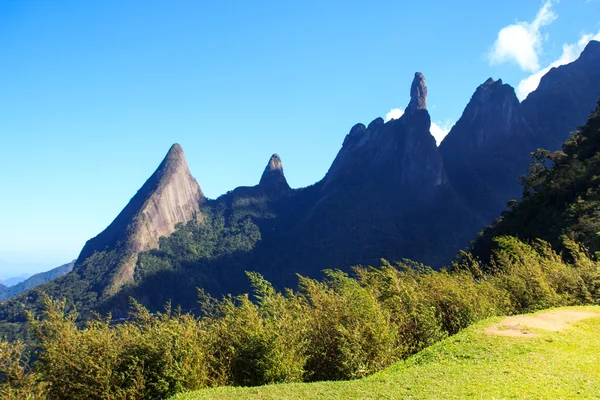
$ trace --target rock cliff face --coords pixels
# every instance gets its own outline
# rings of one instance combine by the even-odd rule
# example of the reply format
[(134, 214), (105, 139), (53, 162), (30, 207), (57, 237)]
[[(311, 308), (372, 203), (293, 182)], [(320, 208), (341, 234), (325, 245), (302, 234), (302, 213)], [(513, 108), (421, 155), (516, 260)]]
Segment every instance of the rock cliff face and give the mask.
[(415, 111), (420, 110), (427, 110), (426, 104), (427, 90), (425, 78), (423, 74), (417, 71), (413, 80), (410, 91), (410, 95), (411, 99), (405, 111), (406, 113), (410, 114)]
[(145, 183), (111, 224), (100, 234), (87, 242), (77, 259), (75, 270), (77, 271), (85, 260), (96, 252), (118, 249), (120, 260), (110, 273), (109, 283), (105, 290), (105, 294), (113, 293), (126, 283), (132, 281), (138, 253), (157, 248), (161, 237), (165, 237), (173, 233), (178, 223), (185, 223), (193, 218), (201, 218), (199, 204), (204, 200), (204, 196), (198, 184), (189, 171), (183, 150), (180, 145), (174, 144), (158, 168)]
[(440, 146), (440, 151), (445, 152), (457, 150), (471, 152), (494, 146), (503, 142), (508, 144), (516, 138), (530, 137), (536, 135), (527, 122), (514, 90), (510, 85), (503, 84), (501, 79), (496, 81), (491, 78), (477, 88), (461, 117), (452, 130), (452, 135), (448, 135)]
[(537, 143), (541, 142), (541, 136), (523, 110), (512, 87), (490, 78), (477, 88), (461, 117), (441, 144), (439, 150), (444, 157), (444, 162), (448, 176), (453, 186), (462, 196), (473, 211), (485, 221), (490, 222), (504, 210), (507, 201), (512, 198), (519, 198), (521, 189), (518, 183), (518, 177), (525, 173), (530, 160), (529, 153), (537, 148)]

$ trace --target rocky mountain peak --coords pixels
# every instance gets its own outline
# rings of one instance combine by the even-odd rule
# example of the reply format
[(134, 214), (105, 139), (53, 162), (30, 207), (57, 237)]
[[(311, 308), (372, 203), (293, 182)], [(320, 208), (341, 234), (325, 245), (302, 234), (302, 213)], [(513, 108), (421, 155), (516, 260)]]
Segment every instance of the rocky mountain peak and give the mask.
[(350, 131), (346, 136), (343, 143), (343, 147), (348, 147), (352, 143), (358, 140), (367, 129), (364, 124), (360, 123), (357, 123), (352, 127)]
[(153, 177), (156, 179), (157, 183), (166, 179), (177, 173), (190, 174), (183, 149), (178, 143), (174, 143), (170, 148), (165, 157), (151, 178)]
[(177, 163), (186, 162), (185, 155), (183, 149), (180, 144), (176, 143), (174, 143), (170, 148), (166, 155), (164, 160), (171, 163)]
[[(363, 187), (365, 191), (378, 190), (411, 191), (411, 201), (429, 201), (433, 199), (439, 187), (444, 186), (446, 180), (441, 157), (437, 149), (435, 140), (430, 133), (431, 120), (426, 107), (427, 89), (424, 74), (417, 72), (414, 76), (410, 91), (411, 99), (402, 117), (386, 122), (380, 117), (373, 120), (366, 126), (362, 124), (355, 125), (347, 136), (341, 149), (324, 179), (322, 189), (326, 191), (341, 190), (342, 187)], [(376, 180), (381, 186), (376, 189), (370, 187)]]
[(189, 171), (182, 147), (178, 144), (174, 144), (156, 170), (132, 198), (126, 206), (110, 225), (101, 233), (87, 242), (77, 260), (75, 269), (79, 268), (94, 252), (101, 252), (119, 247), (119, 260), (116, 264), (108, 285), (104, 290), (105, 294), (113, 293), (124, 284), (132, 280), (138, 253), (157, 248), (161, 237), (166, 237), (173, 233), (178, 223), (186, 223), (195, 217), (200, 218), (200, 204), (205, 198), (198, 184)]
[(471, 101), (467, 107), (484, 105), (490, 101), (498, 98), (508, 96), (511, 101), (518, 102), (514, 88), (507, 84), (504, 84), (501, 79), (495, 80), (491, 77), (478, 87), (472, 97)]
[(273, 154), (270, 159), (262, 175), (259, 185), (265, 187), (278, 187), (286, 189), (290, 189), (288, 184), (284, 175), (282, 162), (280, 156), (277, 154)]
[(424, 75), (420, 72), (416, 72), (413, 81), (411, 85), (410, 94), (411, 99), (405, 111), (406, 113), (410, 113), (418, 110), (422, 110), (426, 109), (426, 104), (427, 90), (426, 81)]
[(512, 86), (503, 83), (501, 79), (496, 80), (489, 78), (482, 84), (478, 86), (458, 122), (445, 139), (442, 147), (442, 151), (451, 141), (458, 140), (461, 147), (472, 147), (479, 148), (484, 145), (490, 140), (519, 134), (521, 114), (520, 103)]
[(595, 40), (591, 40), (586, 46), (578, 59), (586, 61), (591, 60), (599, 60), (600, 58), (600, 42)]

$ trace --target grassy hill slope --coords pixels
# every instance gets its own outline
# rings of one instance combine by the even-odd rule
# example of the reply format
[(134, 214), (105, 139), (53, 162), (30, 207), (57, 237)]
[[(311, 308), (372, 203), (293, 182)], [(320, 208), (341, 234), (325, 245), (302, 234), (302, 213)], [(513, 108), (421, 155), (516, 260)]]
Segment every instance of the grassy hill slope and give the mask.
[[(492, 318), (474, 325), (453, 336), (393, 365), (384, 371), (363, 379), (351, 381), (284, 384), (247, 388), (224, 387), (176, 395), (172, 400), (245, 399), (406, 399), (473, 398), (505, 399), (510, 398), (595, 398), (600, 392), (600, 366), (596, 357), (600, 352), (600, 318), (590, 318), (571, 324), (566, 328), (555, 332), (539, 329), (527, 329), (532, 333), (521, 337), (511, 337), (487, 335), (483, 331), (504, 318)], [(563, 308), (559, 310), (577, 310), (590, 311), (600, 315), (600, 306)]]

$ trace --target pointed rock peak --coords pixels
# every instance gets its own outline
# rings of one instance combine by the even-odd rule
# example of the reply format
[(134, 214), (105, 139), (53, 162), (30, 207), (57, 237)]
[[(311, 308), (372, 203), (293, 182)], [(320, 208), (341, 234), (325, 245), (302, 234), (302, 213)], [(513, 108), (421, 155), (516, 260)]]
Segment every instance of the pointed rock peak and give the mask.
[(349, 133), (345, 138), (342, 147), (345, 147), (356, 141), (367, 129), (364, 124), (360, 123), (356, 123), (351, 129)]
[(170, 148), (166, 156), (165, 157), (164, 161), (175, 162), (186, 162), (184, 152), (181, 146), (177, 143), (174, 143)]
[(421, 72), (416, 72), (412, 83), (410, 91), (410, 95), (411, 99), (406, 109), (406, 112), (413, 112), (417, 110), (422, 110), (426, 109), (426, 102), (427, 92), (426, 81), (424, 76)]
[(289, 189), (289, 186), (286, 180), (284, 175), (282, 162), (280, 156), (277, 154), (273, 154), (270, 159), (262, 175), (259, 185), (261, 186), (276, 187), (280, 187), (284, 188)]
[(595, 40), (591, 40), (586, 46), (580, 56), (580, 59), (587, 60), (591, 60), (600, 58), (600, 42)]
[(205, 198), (198, 184), (189, 171), (182, 148), (179, 144), (174, 144), (170, 149), (155, 172), (146, 181), (121, 212), (103, 232), (88, 241), (80, 253), (75, 268), (92, 268), (95, 262), (91, 260), (92, 267), (84, 266), (83, 261), (96, 252), (119, 249), (115, 260), (107, 276), (103, 276), (103, 295), (113, 295), (124, 284), (133, 280), (138, 253), (159, 247), (159, 238), (170, 236), (175, 230), (178, 223), (186, 223), (194, 218), (201, 220), (200, 204)]
[(270, 159), (266, 168), (266, 170), (271, 171), (281, 171), (282, 174), (283, 172), (283, 168), (281, 159), (279, 155), (277, 154), (273, 154)]
[(486, 103), (492, 98), (498, 95), (502, 97), (507, 95), (517, 102), (518, 102), (514, 88), (508, 84), (504, 84), (501, 79), (495, 80), (492, 78), (488, 78), (485, 82), (478, 87), (472, 97), (471, 103), (482, 104)]
[(179, 157), (183, 156), (183, 150), (181, 146), (177, 142), (170, 147), (170, 148), (166, 156)]
[(181, 174), (191, 177), (183, 149), (179, 144), (175, 143), (171, 147), (163, 160), (153, 175), (149, 180), (155, 180), (157, 184), (176, 175)]
[(481, 87), (494, 86), (502, 86), (503, 84), (503, 83), (502, 79), (495, 80), (491, 77), (490, 77), (481, 85), (479, 86)]

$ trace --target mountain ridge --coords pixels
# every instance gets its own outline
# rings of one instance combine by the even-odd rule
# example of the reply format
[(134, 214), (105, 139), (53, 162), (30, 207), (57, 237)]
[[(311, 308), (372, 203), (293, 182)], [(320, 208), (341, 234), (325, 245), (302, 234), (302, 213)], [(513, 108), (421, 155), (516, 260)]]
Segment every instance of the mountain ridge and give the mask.
[[(213, 200), (206, 199), (188, 170), (181, 146), (174, 145), (156, 171), (109, 226), (86, 244), (70, 274), (40, 288), (57, 296), (70, 291), (74, 302), (81, 301), (84, 308), (104, 304), (107, 309), (126, 313), (129, 295), (158, 309), (168, 300), (193, 308), (196, 301), (196, 287), (202, 287), (210, 294), (240, 293), (248, 290), (244, 270), (258, 271), (278, 287), (296, 285), (297, 273), (314, 277), (326, 268), (347, 269), (356, 264), (373, 265), (381, 258), (396, 260), (406, 258), (438, 268), (450, 262), (453, 256), (505, 209), (507, 201), (520, 195), (519, 176), (526, 172), (531, 152), (542, 146), (554, 143), (560, 134), (539, 121), (549, 115), (557, 126), (571, 126), (561, 134), (566, 138), (571, 130), (582, 124), (580, 109), (593, 108), (600, 92), (597, 65), (592, 65), (600, 48), (595, 44), (587, 46), (582, 59), (549, 72), (543, 85), (522, 102), (518, 101), (513, 88), (499, 80), (488, 79), (478, 87), (460, 119), (438, 148), (430, 131), (431, 119), (426, 107), (428, 88), (423, 74), (416, 72), (410, 88), (410, 100), (402, 118), (385, 122), (378, 117), (366, 126), (361, 123), (353, 125), (324, 178), (307, 188), (291, 189), (286, 181), (281, 160), (276, 154), (271, 157), (257, 185), (237, 188)], [(578, 112), (555, 115), (554, 109), (571, 101), (573, 94), (582, 91), (588, 94), (577, 103)], [(554, 104), (546, 101), (545, 93), (556, 99)], [(551, 83), (562, 78), (566, 76), (564, 84)]]
[(8, 287), (0, 284), (0, 301), (5, 300), (18, 295), (28, 290), (36, 287), (44, 283), (58, 278), (68, 273), (72, 270), (75, 263), (75, 259), (69, 263), (56, 267), (48, 271), (37, 273), (18, 283)]

